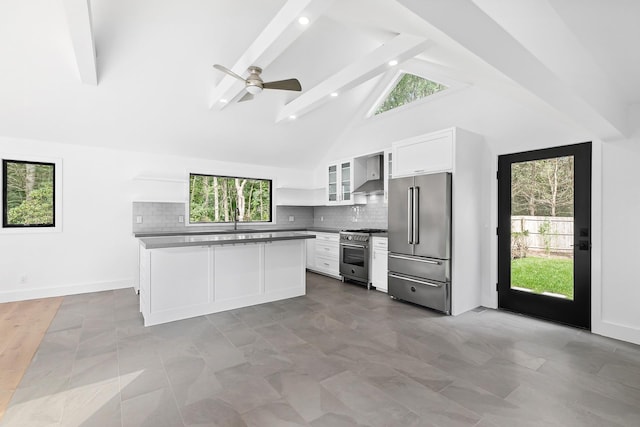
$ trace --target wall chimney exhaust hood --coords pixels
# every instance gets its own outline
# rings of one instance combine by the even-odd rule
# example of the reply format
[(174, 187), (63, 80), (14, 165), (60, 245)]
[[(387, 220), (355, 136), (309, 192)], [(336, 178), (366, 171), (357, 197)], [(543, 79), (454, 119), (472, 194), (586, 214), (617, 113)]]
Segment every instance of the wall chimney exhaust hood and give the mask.
[(363, 194), (367, 195), (382, 194), (384, 193), (384, 182), (383, 178), (384, 174), (383, 159), (383, 155), (378, 155), (367, 158), (366, 171), (366, 181), (360, 186), (353, 191), (353, 194)]

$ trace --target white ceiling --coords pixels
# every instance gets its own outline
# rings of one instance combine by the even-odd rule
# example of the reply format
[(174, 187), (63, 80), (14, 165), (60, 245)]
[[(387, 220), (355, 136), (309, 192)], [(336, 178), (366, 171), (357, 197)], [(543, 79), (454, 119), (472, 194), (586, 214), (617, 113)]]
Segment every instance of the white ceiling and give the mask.
[[(323, 89), (323, 82), (365, 57), (400, 33), (421, 37), (428, 42), (417, 57), (456, 80), (482, 87), (559, 114), (603, 138), (629, 135), (628, 106), (640, 102), (640, 50), (635, 46), (640, 39), (640, 2), (633, 0), (521, 0), (506, 3), (499, 0), (458, 0), (446, 2), (434, 0), (189, 0), (90, 0), (92, 32), (88, 35), (64, 12), (88, 0), (7, 0), (0, 2), (0, 136), (15, 137), (279, 166), (312, 167), (354, 119), (372, 92), (384, 90), (383, 70), (334, 98), (318, 104), (294, 121), (275, 122), (284, 106), (313, 88)], [(286, 5), (325, 2), (331, 4), (294, 40), (263, 71), (265, 81), (296, 77), (302, 82), (303, 92), (265, 91), (250, 102), (230, 104), (221, 109), (209, 107), (211, 93), (225, 76), (211, 67), (215, 62), (231, 68)], [(93, 35), (98, 85), (82, 83), (79, 70), (91, 69), (85, 58), (74, 51), (79, 36), (89, 41)]]

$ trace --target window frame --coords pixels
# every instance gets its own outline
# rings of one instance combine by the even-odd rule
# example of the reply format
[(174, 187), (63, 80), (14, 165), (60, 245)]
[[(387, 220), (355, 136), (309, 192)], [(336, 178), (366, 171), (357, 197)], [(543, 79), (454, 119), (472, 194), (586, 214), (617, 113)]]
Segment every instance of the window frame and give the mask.
[[(40, 156), (0, 153), (0, 157), (2, 170), (0, 173), (0, 186), (2, 189), (2, 222), (0, 225), (0, 234), (41, 233), (62, 232), (62, 159)], [(7, 217), (6, 194), (7, 190), (5, 161), (6, 162), (54, 165), (53, 182), (53, 225), (39, 225), (41, 224), (29, 225), (24, 224), (18, 225), (6, 224)]]
[[(367, 101), (361, 113), (362, 120), (386, 120), (386, 117), (391, 117), (398, 113), (421, 105), (425, 105), (439, 100), (443, 97), (449, 96), (469, 86), (469, 84), (453, 79), (448, 76), (443, 74), (440, 68), (426, 61), (413, 58), (396, 67), (389, 70), (384, 74), (375, 91)], [(404, 74), (410, 74), (447, 86), (447, 89), (422, 98), (389, 110), (379, 114), (374, 114), (381, 104), (382, 105)]]
[(243, 176), (237, 176), (211, 173), (189, 172), (187, 179), (187, 199), (185, 216), (186, 218), (186, 225), (199, 227), (204, 226), (213, 227), (218, 226), (222, 226), (235, 223), (233, 221), (225, 222), (191, 222), (191, 180), (192, 176), (201, 176), (223, 178), (256, 180), (269, 182), (270, 191), (269, 206), (269, 221), (238, 221), (238, 224), (250, 224), (260, 226), (271, 225), (275, 223), (275, 179), (270, 177), (262, 178)]

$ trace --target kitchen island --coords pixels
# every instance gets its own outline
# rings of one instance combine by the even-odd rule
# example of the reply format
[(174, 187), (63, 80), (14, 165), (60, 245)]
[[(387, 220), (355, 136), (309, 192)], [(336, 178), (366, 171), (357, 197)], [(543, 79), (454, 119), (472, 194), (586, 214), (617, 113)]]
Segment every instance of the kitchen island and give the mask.
[(315, 236), (289, 231), (274, 232), (233, 233), (196, 235), (178, 235), (140, 238), (140, 310), (147, 326), (304, 295), (306, 291), (306, 278), (305, 274), (306, 252), (305, 240)]

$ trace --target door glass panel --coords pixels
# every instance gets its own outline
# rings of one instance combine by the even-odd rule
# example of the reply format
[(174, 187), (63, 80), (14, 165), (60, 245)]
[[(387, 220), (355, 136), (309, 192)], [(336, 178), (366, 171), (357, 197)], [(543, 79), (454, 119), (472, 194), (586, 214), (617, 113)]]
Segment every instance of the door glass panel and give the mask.
[(351, 193), (350, 170), (351, 166), (350, 162), (345, 162), (347, 163), (342, 163), (341, 168), (341, 177), (342, 181), (341, 185), (342, 191), (342, 200), (346, 201), (351, 200)]
[(511, 163), (511, 278), (510, 283), (511, 289), (526, 292), (573, 300), (574, 296), (574, 156), (565, 156), (539, 160)]
[(337, 165), (333, 165), (328, 167), (328, 197), (329, 201), (337, 201)]

